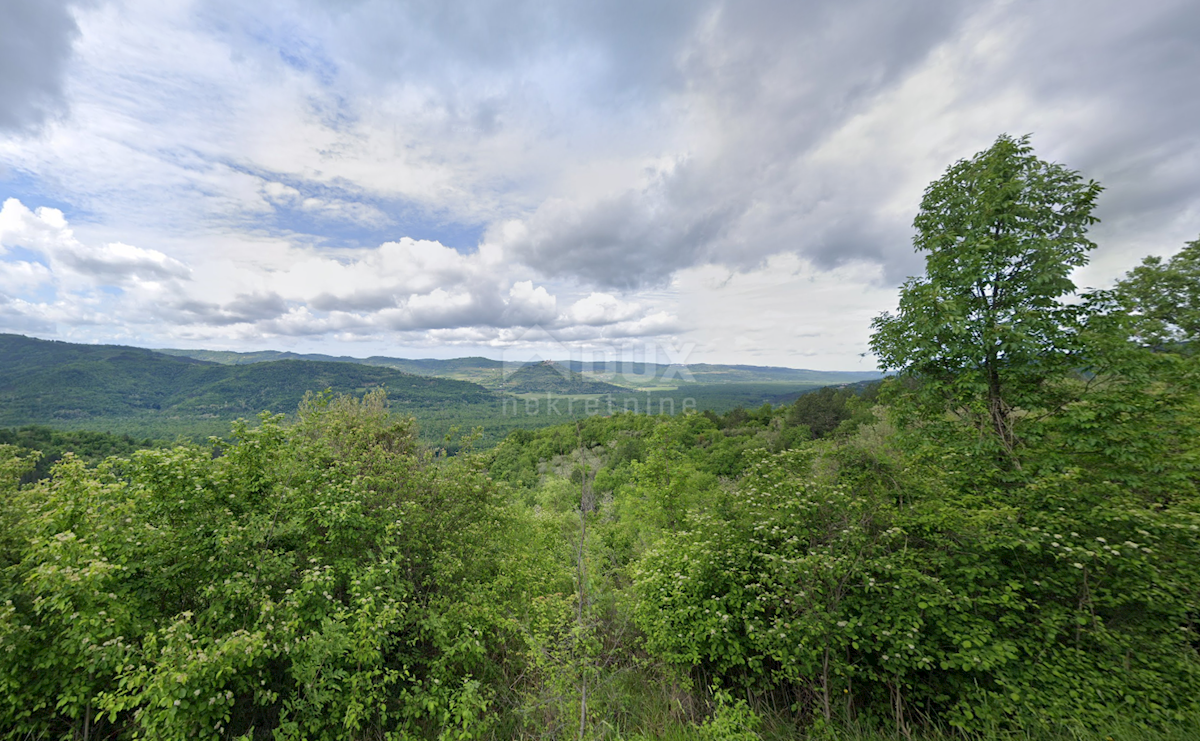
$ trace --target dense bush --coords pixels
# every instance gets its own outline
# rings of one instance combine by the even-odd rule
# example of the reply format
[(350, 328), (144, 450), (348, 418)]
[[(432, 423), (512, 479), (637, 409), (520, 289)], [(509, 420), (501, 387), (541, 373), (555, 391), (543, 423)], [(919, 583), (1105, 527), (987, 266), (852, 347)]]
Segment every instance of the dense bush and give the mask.
[(11, 483), (21, 465), (7, 462), (6, 531), (0, 624), (0, 725), (16, 736), (107, 735), (138, 732), (154, 738), (223, 737), (245, 733), (290, 738), (336, 738), (393, 730), (425, 735), (452, 726), (461, 738), (476, 737), (492, 725), (509, 697), (512, 677), (523, 670), (526, 625), (538, 621), (539, 597), (562, 589), (539, 526), (505, 505), (487, 475), (473, 460), (439, 461), (418, 450), (410, 421), (388, 417), (378, 392), (362, 400), (311, 398), (292, 427), (267, 418), (259, 428), (237, 427), (233, 443), (138, 452), (128, 459), (112, 459), (95, 473), (70, 457), (56, 467), (52, 481), (15, 491)]
[(37, 425), (29, 425), (23, 427), (6, 429), (0, 428), (0, 445), (8, 445), (39, 453), (33, 469), (23, 476), (22, 483), (27, 483), (48, 477), (51, 467), (69, 451), (86, 463), (94, 465), (111, 456), (118, 455), (128, 455), (137, 450), (161, 445), (149, 439), (137, 440), (128, 435), (89, 431), (65, 431)]
[[(1140, 494), (1078, 468), (1034, 476), (1017, 486), (960, 488), (961, 478), (973, 461), (917, 444), (881, 450), (868, 432), (841, 446), (763, 455), (742, 480), (723, 515), (697, 511), (686, 529), (664, 538), (638, 566), (638, 619), (653, 653), (759, 695), (782, 694), (802, 717), (898, 727), (931, 722), (978, 730), (1004, 725), (1063, 727), (1078, 722), (1099, 725), (1135, 718), (1150, 725), (1196, 717), (1200, 685), (1194, 626), (1200, 577), (1200, 514), (1195, 497), (1166, 506), (1148, 507)], [(888, 447), (908, 442), (891, 437)]]

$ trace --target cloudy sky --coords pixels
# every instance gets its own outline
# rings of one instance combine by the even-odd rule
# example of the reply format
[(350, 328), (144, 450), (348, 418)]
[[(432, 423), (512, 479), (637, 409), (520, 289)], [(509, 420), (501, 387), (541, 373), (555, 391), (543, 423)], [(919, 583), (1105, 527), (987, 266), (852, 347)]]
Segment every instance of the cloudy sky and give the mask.
[(607, 2), (400, 0), (2, 0), (0, 24), (0, 330), (73, 341), (411, 357), (508, 356), (566, 346), (576, 353), (658, 352), (661, 359), (865, 370), (870, 319), (895, 305), (897, 285), (923, 266), (911, 247), (911, 222), (924, 187), (955, 161), (988, 147), (998, 135), (1032, 133), (1036, 152), (1104, 184), (1093, 239), (1100, 245), (1078, 282), (1103, 286), (1149, 254), (1169, 254), (1200, 233), (1200, 9), (1194, 0), (964, 2), (865, 0), (618, 0)]

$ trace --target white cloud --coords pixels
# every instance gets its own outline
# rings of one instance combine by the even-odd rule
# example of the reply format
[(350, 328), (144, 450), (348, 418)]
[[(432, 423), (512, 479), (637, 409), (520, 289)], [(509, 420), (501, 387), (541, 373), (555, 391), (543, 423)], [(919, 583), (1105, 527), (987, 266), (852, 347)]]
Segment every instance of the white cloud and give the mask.
[(631, 319), (639, 313), (640, 308), (637, 304), (623, 301), (609, 293), (593, 292), (571, 305), (564, 318), (565, 322), (582, 324), (592, 326), (601, 326)]
[(373, 205), (340, 198), (305, 196), (298, 189), (276, 181), (265, 181), (260, 190), (265, 200), (275, 207), (297, 209), (320, 217), (372, 226), (386, 226), (390, 221), (386, 214), (377, 207)]
[(813, 262), (789, 254), (770, 258), (762, 268), (740, 272), (712, 264), (679, 272), (674, 285), (680, 296), (680, 315), (687, 318), (689, 330), (682, 337), (697, 344), (692, 354), (712, 362), (741, 363), (822, 369), (875, 370), (875, 360), (867, 354), (871, 320), (881, 312), (895, 309), (896, 292), (883, 281), (881, 266), (867, 262), (850, 263), (830, 271), (818, 269)]
[(16, 199), (8, 198), (0, 209), (0, 245), (15, 246), (43, 254), (49, 261), (54, 274), (101, 285), (122, 286), (176, 279), (188, 279), (190, 272), (187, 266), (157, 250), (145, 249), (117, 242), (96, 246), (86, 246), (76, 239), (60, 210), (42, 207), (33, 212)]
[(0, 293), (11, 295), (37, 289), (52, 282), (52, 272), (41, 263), (15, 260), (11, 261), (0, 262)]
[(112, 243), (94, 248), (85, 248), (77, 242), (72, 241), (55, 252), (55, 257), (77, 272), (91, 277), (98, 282), (119, 285), (137, 281), (151, 281), (175, 278), (187, 279), (190, 274), (190, 268), (156, 250), (144, 249), (121, 243)]
[[(91, 246), (79, 240), (61, 212), (47, 207), (32, 211), (16, 199), (9, 199), (0, 211), (0, 255), (17, 247), (44, 257), (49, 266), (27, 260), (0, 261), (0, 288), (6, 296), (4, 319), (11, 327), (57, 327), (67, 336), (103, 320), (110, 336), (142, 336), (158, 345), (174, 338), (212, 339), (368, 337), (392, 336), (414, 344), (429, 344), (437, 339), (505, 345), (527, 327), (544, 326), (584, 340), (661, 333), (674, 327), (661, 311), (643, 317), (640, 307), (610, 294), (591, 293), (559, 315), (557, 295), (530, 279), (522, 280), (498, 247), (488, 246), (468, 255), (434, 242), (404, 238), (372, 249), (325, 250), (309, 246), (287, 246), (282, 252), (227, 249), (222, 259), (195, 273), (182, 263), (158, 251), (120, 243)], [(52, 301), (32, 294), (41, 285), (53, 285), (57, 295)]]
[(58, 0), (8, 0), (4, 6), (5, 23), (0, 24), (0, 105), (0, 130), (30, 131), (64, 108), (62, 77), (72, 50), (72, 43), (79, 32), (69, 7), (71, 3)]

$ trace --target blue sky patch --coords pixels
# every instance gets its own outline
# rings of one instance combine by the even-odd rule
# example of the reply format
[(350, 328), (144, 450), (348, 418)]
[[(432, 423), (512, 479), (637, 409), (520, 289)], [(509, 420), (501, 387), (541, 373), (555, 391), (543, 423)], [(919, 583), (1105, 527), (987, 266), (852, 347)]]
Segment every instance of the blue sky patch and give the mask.
[(71, 203), (60, 199), (54, 195), (56, 189), (50, 187), (50, 182), (19, 169), (6, 169), (0, 166), (0, 203), (9, 198), (18, 198), (28, 209), (35, 210), (40, 207), (48, 207), (60, 210), (69, 222), (78, 223), (90, 223), (95, 221), (94, 214)]
[(437, 213), (410, 201), (373, 195), (343, 183), (319, 183), (284, 174), (251, 169), (228, 163), (230, 167), (285, 187), (267, 193), (267, 198), (275, 209), (268, 215), (255, 214), (253, 227), (277, 235), (291, 237), (300, 236), (325, 246), (368, 248), (403, 238), (437, 241), (462, 253), (475, 253), (486, 228), (486, 223), (457, 221), (442, 213)]
[(0, 254), (0, 262), (24, 262), (41, 264), (45, 267), (50, 268), (49, 261), (43, 253), (28, 249), (19, 245), (13, 246), (5, 246), (5, 254)]

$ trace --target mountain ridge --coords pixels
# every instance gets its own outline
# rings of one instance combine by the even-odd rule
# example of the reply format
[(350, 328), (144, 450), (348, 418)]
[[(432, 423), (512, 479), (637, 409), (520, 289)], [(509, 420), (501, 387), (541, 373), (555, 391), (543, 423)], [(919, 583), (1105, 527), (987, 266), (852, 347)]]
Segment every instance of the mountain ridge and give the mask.
[(418, 375), (430, 375), (471, 381), (500, 391), (513, 371), (548, 361), (592, 380), (627, 388), (636, 388), (663, 384), (775, 382), (840, 384), (883, 378), (879, 371), (824, 371), (776, 366), (759, 366), (747, 364), (669, 364), (617, 361), (586, 362), (577, 360), (502, 361), (476, 356), (448, 359), (421, 358), (413, 359), (379, 356), (360, 358), (319, 354), (302, 354), (274, 350), (246, 352), (185, 349), (152, 350), (164, 354), (232, 365), (239, 365), (287, 359), (353, 363), (391, 368)]
[(134, 416), (148, 412), (171, 412), (214, 415), (255, 414), (263, 410), (292, 412), (307, 391), (329, 388), (340, 393), (358, 393), (381, 386), (388, 388), (393, 405), (424, 406), (452, 403), (494, 402), (496, 394), (472, 382), (413, 374), (360, 364), (285, 360), (234, 366), (167, 355), (144, 349), (107, 345), (82, 345), (0, 334), (0, 419), (0, 424), (22, 424), (44, 420)]
[[(620, 375), (629, 387), (610, 384), (605, 377), (575, 372), (566, 365), (549, 362), (522, 364), (507, 374), (497, 361), (470, 358), (433, 362), (439, 370), (472, 365), (488, 375), (490, 388), (468, 379), (407, 372), (371, 364), (290, 358), (230, 364), (121, 345), (86, 345), (0, 333), (0, 426), (49, 425), (62, 430), (94, 430), (167, 440), (180, 436), (194, 440), (227, 435), (234, 418), (252, 418), (264, 410), (293, 414), (307, 391), (359, 396), (375, 388), (386, 388), (393, 410), (416, 419), (423, 438), (430, 443), (452, 445), (447, 439), (479, 427), (484, 432), (483, 443), (494, 442), (513, 429), (542, 427), (578, 417), (627, 411), (666, 414), (783, 404), (824, 385), (843, 385), (850, 382), (846, 375), (817, 379), (766, 375), (767, 381), (742, 381), (735, 374), (722, 382), (707, 384), (703, 367), (697, 377), (674, 386)], [(553, 399), (587, 397), (595, 403), (561, 407)], [(660, 375), (658, 366), (643, 366), (641, 370)]]

